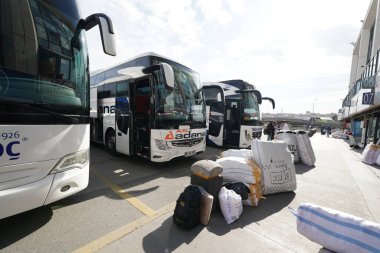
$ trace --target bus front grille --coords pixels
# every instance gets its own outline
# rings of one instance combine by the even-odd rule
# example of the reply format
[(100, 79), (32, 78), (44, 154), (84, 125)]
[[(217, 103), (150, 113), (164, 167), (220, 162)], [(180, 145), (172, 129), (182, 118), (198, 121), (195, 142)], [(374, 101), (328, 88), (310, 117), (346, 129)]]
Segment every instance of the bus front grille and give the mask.
[(260, 139), (261, 137), (261, 131), (262, 130), (258, 131), (253, 130), (252, 133), (252, 138), (256, 139)]
[(179, 147), (191, 147), (200, 143), (203, 141), (203, 137), (201, 138), (191, 139), (183, 140), (173, 141), (171, 142), (172, 146)]

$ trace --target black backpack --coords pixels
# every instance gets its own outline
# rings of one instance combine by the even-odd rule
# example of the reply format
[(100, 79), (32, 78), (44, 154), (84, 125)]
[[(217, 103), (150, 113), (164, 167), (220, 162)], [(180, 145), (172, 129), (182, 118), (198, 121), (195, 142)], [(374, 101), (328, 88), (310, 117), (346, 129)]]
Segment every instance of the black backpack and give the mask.
[(230, 190), (234, 190), (233, 191), (241, 196), (242, 200), (244, 200), (248, 199), (248, 194), (250, 193), (250, 189), (243, 183), (242, 182), (239, 182), (235, 183), (228, 183), (223, 186)]
[(188, 185), (185, 189), (180, 195), (176, 202), (176, 206), (174, 212), (173, 218), (173, 222), (179, 226), (185, 229), (191, 229), (197, 226), (200, 222), (200, 212), (201, 198), (202, 196), (198, 186), (192, 185)]

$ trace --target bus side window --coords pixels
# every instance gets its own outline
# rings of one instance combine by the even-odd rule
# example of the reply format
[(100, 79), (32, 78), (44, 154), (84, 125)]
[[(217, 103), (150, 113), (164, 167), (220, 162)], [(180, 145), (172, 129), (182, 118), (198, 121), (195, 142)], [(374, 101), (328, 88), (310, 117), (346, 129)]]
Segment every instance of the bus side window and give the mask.
[(116, 92), (117, 96), (128, 96), (129, 94), (129, 90), (128, 85), (129, 85), (128, 81), (123, 81), (118, 83), (117, 82), (116, 88)]
[(107, 83), (103, 86), (105, 87), (104, 90), (104, 91), (109, 93), (109, 97), (115, 97), (116, 95), (116, 83)]

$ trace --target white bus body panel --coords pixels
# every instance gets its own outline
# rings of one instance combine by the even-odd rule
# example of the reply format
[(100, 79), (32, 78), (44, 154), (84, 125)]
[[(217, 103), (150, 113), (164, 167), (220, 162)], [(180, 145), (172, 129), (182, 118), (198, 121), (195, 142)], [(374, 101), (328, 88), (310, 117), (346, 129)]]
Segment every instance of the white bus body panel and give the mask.
[[(5, 140), (1, 139), (1, 144), (4, 148), (4, 152), (0, 158), (0, 219), (6, 217), (41, 206), (71, 195), (87, 187), (89, 171), (89, 164), (81, 169), (73, 169), (53, 175), (49, 174), (54, 167), (64, 156), (83, 150), (89, 150), (89, 124), (81, 125), (34, 125), (0, 126), (0, 133), (19, 133), (11, 138)], [(61, 192), (59, 186), (70, 185), (72, 188), (65, 192)], [(12, 142), (16, 142), (9, 151), (13, 156), (9, 155), (6, 147)]]
[(98, 110), (97, 91), (97, 87), (91, 87), (90, 90), (90, 117), (93, 118), (97, 118), (98, 116)]
[(115, 97), (111, 98), (108, 98), (100, 100), (99, 99), (99, 104), (103, 111), (102, 110), (103, 120), (103, 144), (105, 144), (106, 139), (106, 134), (107, 130), (111, 128), (115, 131), (115, 111), (114, 113), (115, 107)]
[[(181, 129), (163, 130), (151, 129), (151, 161), (156, 162), (162, 162), (169, 161), (176, 157), (185, 156), (185, 157), (194, 155), (200, 152), (204, 152), (206, 147), (206, 127), (201, 129)], [(159, 148), (156, 143), (156, 140), (164, 142), (166, 147), (164, 150)], [(189, 146), (185, 146), (190, 142), (195, 143)], [(197, 139), (196, 143), (193, 142)]]

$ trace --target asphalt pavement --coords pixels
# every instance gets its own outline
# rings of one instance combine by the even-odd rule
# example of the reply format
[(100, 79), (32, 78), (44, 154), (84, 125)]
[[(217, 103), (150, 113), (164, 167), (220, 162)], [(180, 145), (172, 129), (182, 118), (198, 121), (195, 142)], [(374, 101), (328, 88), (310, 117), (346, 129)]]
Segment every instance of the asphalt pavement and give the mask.
[(351, 149), (345, 140), (331, 138), (317, 134), (310, 139), (316, 156), (316, 164), (312, 167), (296, 163), (297, 190), (294, 192), (269, 195), (259, 203), (258, 207), (245, 206), (239, 220), (228, 225), (220, 212), (212, 215), (208, 226), (200, 225), (193, 230), (187, 231), (178, 228), (172, 221), (174, 203), (165, 207), (154, 216), (123, 227), (99, 238), (80, 249), (88, 252), (95, 250), (102, 252), (232, 252), (322, 252), (322, 247), (299, 234), (296, 228), (296, 220), (287, 207), (297, 208), (300, 203), (307, 202), (335, 209), (373, 221), (380, 223), (380, 173), (379, 166), (366, 165), (360, 161), (361, 150)]

